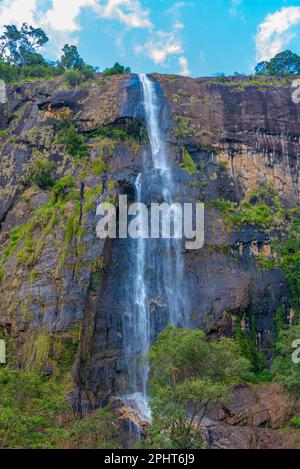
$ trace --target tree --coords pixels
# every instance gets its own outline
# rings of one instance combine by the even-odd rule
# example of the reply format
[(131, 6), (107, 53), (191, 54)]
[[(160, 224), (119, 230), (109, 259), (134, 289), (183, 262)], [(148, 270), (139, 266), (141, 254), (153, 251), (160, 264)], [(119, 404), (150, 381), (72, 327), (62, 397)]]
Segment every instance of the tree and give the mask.
[(41, 377), (37, 373), (33, 372), (14, 371), (6, 369), (0, 369), (0, 385), (1, 389), (0, 400), (0, 448), (52, 448), (57, 447), (59, 442), (68, 439), (69, 435), (67, 431), (63, 430), (54, 417), (60, 412), (65, 411), (68, 407), (65, 403), (65, 398), (60, 388), (54, 382)]
[(293, 342), (300, 339), (300, 325), (294, 325), (280, 331), (278, 338), (275, 344), (275, 357), (271, 369), (277, 380), (287, 386), (287, 388), (299, 398), (300, 396), (300, 363), (295, 363), (292, 359), (292, 355), (295, 350)]
[(230, 397), (230, 383), (249, 373), (250, 367), (249, 361), (241, 355), (239, 347), (232, 339), (224, 338), (218, 341), (207, 341), (204, 332), (199, 330), (176, 329), (172, 326), (168, 326), (151, 349), (149, 353), (150, 369), (150, 404), (152, 412), (153, 421), (147, 432), (145, 445), (157, 448), (190, 448), (202, 446), (199, 434), (199, 427), (204, 416), (215, 402), (226, 402)]
[(300, 57), (296, 54), (289, 50), (279, 53), (273, 58), (269, 61), (263, 61), (257, 64), (255, 70), (256, 74), (279, 76), (298, 74), (300, 74)]
[(99, 408), (92, 414), (80, 420), (75, 421), (72, 427), (72, 447), (79, 449), (107, 449), (116, 448), (120, 445), (118, 444), (117, 426), (114, 422), (113, 416), (108, 408)]
[(0, 55), (2, 59), (7, 61), (16, 65), (23, 65), (40, 64), (45, 63), (44, 58), (38, 52), (39, 49), (46, 44), (49, 40), (44, 31), (40, 28), (35, 28), (24, 22), (19, 30), (15, 25), (4, 25), (4, 32), (0, 38)]
[(125, 67), (121, 65), (118, 62), (114, 64), (115, 65), (111, 68), (106, 68), (103, 73), (104, 75), (108, 76), (118, 74), (127, 74), (131, 73), (131, 69), (129, 67)]
[(85, 64), (84, 60), (81, 58), (76, 46), (74, 45), (65, 44), (65, 45), (62, 50), (63, 54), (61, 57), (61, 63), (63, 66), (65, 70), (71, 70), (71, 69), (80, 71), (84, 68)]

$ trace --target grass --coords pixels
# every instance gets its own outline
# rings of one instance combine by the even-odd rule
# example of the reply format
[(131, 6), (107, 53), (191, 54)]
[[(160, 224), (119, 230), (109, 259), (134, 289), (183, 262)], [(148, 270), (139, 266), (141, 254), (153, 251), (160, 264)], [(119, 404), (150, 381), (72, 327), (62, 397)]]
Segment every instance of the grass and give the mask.
[(246, 224), (257, 226), (263, 229), (272, 229), (276, 227), (280, 227), (284, 225), (287, 216), (287, 212), (282, 205), (278, 196), (271, 187), (259, 189), (251, 193), (249, 198), (249, 202), (243, 201), (239, 204), (228, 200), (220, 199), (215, 199), (211, 202), (211, 206), (219, 210), (223, 213), (225, 222), (231, 227), (239, 227)]

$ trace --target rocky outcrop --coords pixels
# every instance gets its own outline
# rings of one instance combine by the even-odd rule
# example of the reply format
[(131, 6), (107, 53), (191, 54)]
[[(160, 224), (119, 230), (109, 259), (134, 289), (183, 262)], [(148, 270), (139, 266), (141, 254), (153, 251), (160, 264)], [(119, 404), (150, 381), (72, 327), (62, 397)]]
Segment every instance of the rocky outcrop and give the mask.
[(269, 384), (267, 385), (258, 385), (254, 386), (246, 385), (238, 385), (233, 388), (233, 397), (231, 403), (226, 405), (220, 404), (211, 412), (207, 415), (210, 419), (219, 421), (228, 425), (234, 426), (257, 427), (264, 426), (274, 429), (282, 428), (289, 417), (295, 414), (297, 407), (297, 402), (291, 395), (287, 393), (281, 385), (277, 384)]
[[(9, 362), (23, 368), (37, 365), (47, 374), (58, 374), (63, 354), (68, 351), (68, 369), (73, 371), (72, 400), (80, 411), (106, 402), (124, 386), (124, 361), (122, 343), (122, 319), (124, 295), (122, 281), (129, 267), (129, 246), (126, 240), (99, 240), (96, 236), (96, 206), (100, 201), (113, 200), (120, 192), (134, 198), (133, 184), (147, 153), (140, 85), (136, 76), (114, 76), (106, 79), (100, 76), (76, 89), (69, 88), (62, 78), (8, 87), (8, 103), (0, 106), (1, 147), (0, 151), (0, 336), (7, 339)], [(270, 232), (247, 223), (230, 228), (222, 213), (210, 203), (215, 199), (224, 199), (238, 203), (249, 198), (249, 194), (263, 183), (271, 183), (287, 208), (299, 201), (300, 108), (292, 102), (290, 83), (276, 80), (267, 84), (263, 79), (235, 78), (223, 82), (218, 79), (192, 79), (172, 76), (154, 75), (165, 103), (161, 124), (165, 132), (174, 175), (173, 199), (179, 201), (204, 201), (206, 205), (205, 247), (197, 252), (185, 252), (185, 280), (190, 302), (190, 326), (204, 328), (209, 336), (234, 335), (238, 319), (243, 329), (254, 333), (258, 349), (270, 357), (274, 330), (273, 318), (277, 308), (282, 306), (288, 315), (290, 290), (281, 270), (262, 270), (257, 261), (260, 256), (270, 257)], [(226, 440), (228, 445), (267, 446), (272, 429), (247, 429), (266, 423), (274, 430), (284, 423), (284, 413), (272, 390), (271, 406), (267, 388), (258, 394), (243, 390), (235, 406), (220, 410), (224, 424), (208, 429), (210, 440)], [(81, 158), (70, 155), (64, 133), (72, 122), (88, 148), (88, 156)], [(152, 310), (157, 319), (157, 333), (163, 326), (163, 305), (153, 297)], [(40, 181), (37, 185), (33, 176), (41, 173), (41, 168), (51, 173), (52, 185)], [(235, 443), (227, 436), (238, 425), (244, 425), (242, 440)], [(196, 169), (188, 172), (184, 165), (185, 150), (190, 155)], [(53, 184), (63, 179), (63, 184), (54, 195)], [(155, 199), (155, 188), (149, 181), (149, 193)]]
[(270, 429), (251, 427), (238, 427), (221, 424), (216, 425), (212, 424), (205, 427), (205, 428), (201, 433), (204, 440), (210, 449), (276, 449), (299, 448), (299, 436), (296, 431), (282, 432)]

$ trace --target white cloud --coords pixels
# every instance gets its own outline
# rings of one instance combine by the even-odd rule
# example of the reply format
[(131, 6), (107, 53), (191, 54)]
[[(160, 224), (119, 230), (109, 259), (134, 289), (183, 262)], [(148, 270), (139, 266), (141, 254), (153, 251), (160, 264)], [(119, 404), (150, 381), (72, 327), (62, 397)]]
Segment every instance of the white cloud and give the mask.
[[(51, 42), (47, 49), (51, 55), (60, 56), (62, 46), (66, 43), (78, 44), (78, 33), (81, 29), (80, 14), (85, 9), (90, 10), (97, 19), (115, 20), (124, 25), (126, 29), (133, 28), (143, 28), (148, 30), (149, 37), (145, 44), (134, 48), (138, 54), (143, 52), (157, 64), (166, 66), (170, 57), (180, 55), (179, 62), (182, 74), (190, 74), (187, 60), (184, 56), (184, 49), (180, 35), (184, 27), (179, 19), (180, 9), (191, 4), (184, 2), (176, 2), (169, 13), (173, 18), (174, 24), (170, 32), (155, 30), (151, 21), (149, 9), (145, 8), (140, 0), (69, 0), (66, 6), (66, 0), (12, 0), (3, 0), (0, 4), (0, 32), (4, 24), (15, 24), (19, 27), (23, 22), (44, 28)], [(123, 38), (124, 29), (119, 29), (123, 34), (117, 33), (118, 38)]]
[(52, 0), (50, 7), (48, 3), (44, 0), (4, 0), (0, 7), (0, 31), (5, 24), (15, 24), (19, 26), (24, 22), (36, 27), (42, 27), (46, 32), (50, 39), (50, 46), (47, 47), (50, 53), (58, 57), (61, 55), (61, 48), (67, 42), (77, 43), (77, 37), (73, 34), (81, 29), (78, 19), (83, 8), (91, 8), (97, 12), (99, 7), (97, 0), (74, 0), (70, 1), (67, 8), (65, 0)]
[(117, 20), (122, 23), (128, 28), (151, 28), (152, 24), (149, 18), (149, 10), (144, 8), (139, 0), (72, 0), (68, 1), (66, 6), (66, 0), (51, 0), (50, 4), (45, 0), (4, 0), (0, 5), (0, 32), (5, 24), (15, 24), (18, 26), (25, 22), (36, 27), (42, 27), (47, 33), (51, 41), (49, 47), (51, 52), (59, 57), (62, 47), (67, 41), (77, 45), (78, 40), (76, 33), (81, 30), (80, 19), (80, 15), (83, 9), (89, 9), (99, 18)]
[(181, 68), (180, 72), (179, 73), (184, 76), (187, 76), (191, 74), (191, 70), (190, 72), (188, 61), (186, 57), (183, 56), (179, 58), (179, 64)]
[(178, 23), (174, 25), (172, 32), (157, 31), (152, 34), (152, 38), (142, 46), (135, 46), (135, 51), (138, 53), (143, 53), (147, 56), (152, 59), (154, 63), (159, 65), (166, 66), (169, 55), (170, 56), (182, 54), (184, 52), (181, 40), (176, 33), (181, 29), (182, 29), (182, 25)]
[(24, 22), (34, 25), (36, 24), (37, 15), (37, 11), (38, 7), (41, 2), (38, 0), (27, 0), (26, 2), (23, 0), (4, 0), (0, 6), (0, 30), (5, 25), (15, 24), (19, 26)]
[(78, 21), (79, 16), (83, 8), (92, 8), (96, 13), (99, 9), (99, 5), (97, 0), (71, 0), (66, 7), (66, 0), (52, 0), (52, 8), (46, 11), (42, 17), (42, 25), (47, 27), (55, 31), (64, 31), (69, 33), (73, 33), (81, 29), (80, 24)]
[(104, 18), (109, 19), (117, 19), (128, 27), (133, 28), (151, 28), (152, 24), (149, 17), (149, 10), (144, 8), (139, 0), (107, 0), (106, 4), (100, 6), (99, 11), (99, 15)]
[(284, 49), (284, 48), (292, 39), (295, 36), (291, 30), (292, 27), (300, 23), (300, 7), (285, 7), (272, 14), (268, 14), (263, 23), (258, 26), (258, 32), (255, 39), (256, 41), (256, 49), (257, 61), (269, 60)]
[(183, 55), (185, 51), (182, 41), (181, 32), (184, 28), (184, 26), (179, 20), (173, 24), (172, 30), (168, 32), (159, 30), (160, 31), (152, 31), (150, 38), (145, 44), (135, 46), (134, 49), (137, 54), (143, 54), (151, 59), (156, 65), (160, 65), (164, 67), (168, 66), (169, 58), (180, 55), (178, 61), (180, 68), (179, 74), (186, 76), (191, 74), (187, 58)]

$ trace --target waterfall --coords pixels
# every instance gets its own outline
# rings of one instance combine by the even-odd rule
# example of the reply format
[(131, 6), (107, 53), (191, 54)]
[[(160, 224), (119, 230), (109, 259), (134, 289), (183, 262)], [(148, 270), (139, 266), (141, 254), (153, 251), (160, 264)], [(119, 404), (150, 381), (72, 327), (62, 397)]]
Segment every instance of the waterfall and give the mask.
[[(122, 400), (129, 406), (134, 409), (141, 420), (151, 421), (148, 403), (147, 385), (149, 374), (149, 367), (146, 362), (145, 358), (156, 334), (170, 323), (176, 326), (184, 326), (187, 321), (188, 301), (185, 293), (183, 280), (184, 266), (182, 252), (182, 239), (145, 239), (141, 237), (135, 243), (131, 255), (131, 269), (126, 280), (133, 283), (127, 289), (128, 293), (127, 306), (123, 323), (123, 340), (128, 378), (126, 393)], [(143, 172), (139, 174), (135, 183), (136, 201), (151, 203), (152, 197), (151, 188), (155, 188), (156, 201), (165, 202), (172, 205), (175, 186), (172, 175), (172, 166), (161, 129), (162, 104), (156, 90), (156, 84), (144, 74), (139, 76), (142, 89), (144, 112), (150, 144), (150, 164), (148, 159), (145, 163)]]

